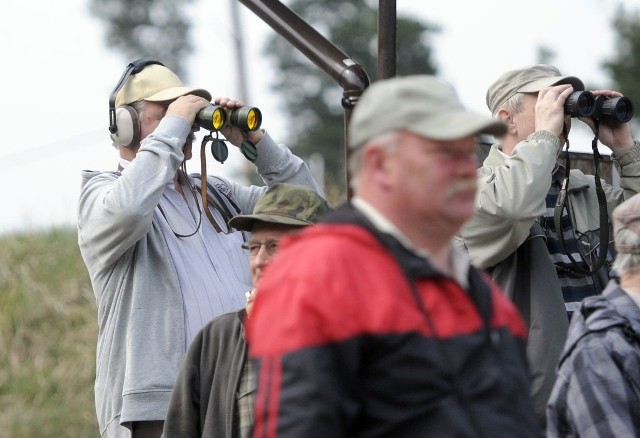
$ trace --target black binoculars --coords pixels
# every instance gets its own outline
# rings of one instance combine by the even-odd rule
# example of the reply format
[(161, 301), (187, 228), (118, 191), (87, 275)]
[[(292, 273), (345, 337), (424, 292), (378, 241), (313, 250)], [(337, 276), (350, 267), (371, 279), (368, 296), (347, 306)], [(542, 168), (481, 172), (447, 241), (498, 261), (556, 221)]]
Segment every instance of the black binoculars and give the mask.
[(564, 105), (564, 112), (572, 117), (590, 117), (605, 123), (625, 123), (632, 119), (634, 112), (634, 106), (631, 100), (626, 97), (618, 97), (608, 98), (602, 95), (594, 96), (590, 91), (577, 91), (569, 95)]
[(245, 132), (259, 130), (262, 120), (261, 111), (255, 107), (244, 106), (240, 108), (231, 109), (217, 105), (211, 104), (197, 113), (195, 121), (201, 127), (213, 131), (218, 131), (229, 125), (236, 127)]

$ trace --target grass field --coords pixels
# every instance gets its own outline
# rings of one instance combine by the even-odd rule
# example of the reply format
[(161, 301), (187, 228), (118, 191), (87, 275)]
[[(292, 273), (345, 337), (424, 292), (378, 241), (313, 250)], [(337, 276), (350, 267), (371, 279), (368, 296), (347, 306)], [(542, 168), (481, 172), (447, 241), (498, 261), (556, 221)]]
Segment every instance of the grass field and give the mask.
[(55, 229), (49, 231), (0, 237), (0, 437), (97, 437), (98, 433), (94, 407), (93, 388), (95, 373), (95, 344), (97, 335), (96, 308), (88, 277), (78, 249), (75, 229)]

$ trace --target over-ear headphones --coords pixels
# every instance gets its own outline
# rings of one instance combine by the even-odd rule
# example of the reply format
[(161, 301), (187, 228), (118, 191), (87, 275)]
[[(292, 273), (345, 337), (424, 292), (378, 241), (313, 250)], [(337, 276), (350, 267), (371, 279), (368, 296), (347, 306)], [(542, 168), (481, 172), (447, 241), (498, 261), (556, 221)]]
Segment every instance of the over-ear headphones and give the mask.
[(117, 84), (111, 93), (109, 100), (109, 129), (110, 135), (116, 147), (120, 145), (127, 147), (131, 147), (138, 144), (140, 140), (140, 123), (137, 112), (134, 107), (127, 105), (116, 109), (115, 104), (117, 94), (125, 84), (129, 77), (138, 73), (147, 66), (152, 64), (165, 65), (157, 61), (146, 58), (141, 58), (128, 64)]

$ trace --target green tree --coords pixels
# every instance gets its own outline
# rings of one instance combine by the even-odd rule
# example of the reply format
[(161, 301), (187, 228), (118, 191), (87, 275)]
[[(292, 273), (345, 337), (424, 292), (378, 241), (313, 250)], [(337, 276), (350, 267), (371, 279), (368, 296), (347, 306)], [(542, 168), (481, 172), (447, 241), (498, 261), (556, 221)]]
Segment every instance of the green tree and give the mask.
[(601, 65), (607, 70), (614, 83), (612, 87), (620, 90), (635, 103), (636, 109), (640, 108), (640, 83), (637, 79), (640, 68), (640, 11), (637, 10), (631, 11), (621, 5), (617, 10), (612, 22), (612, 26), (617, 40), (614, 45), (616, 54)]
[(190, 24), (185, 15), (185, 6), (194, 0), (89, 0), (89, 9), (92, 14), (105, 22), (107, 31), (106, 36), (108, 46), (122, 52), (125, 57), (130, 60), (142, 57), (149, 57), (160, 60), (182, 78), (187, 80), (187, 72), (182, 69), (184, 59), (193, 49), (190, 37)]
[[(287, 143), (294, 146), (297, 155), (307, 158), (317, 152), (323, 156), (325, 165), (325, 187), (332, 200), (343, 197), (347, 191), (344, 182), (344, 111), (341, 105), (342, 90), (338, 84), (299, 52), (292, 49), (291, 44), (279, 35), (274, 35), (267, 40), (263, 50), (264, 54), (272, 59), (279, 73), (271, 87), (283, 97), (282, 109), (290, 119)], [(293, 0), (287, 5), (347, 55), (363, 66), (372, 81), (376, 72), (377, 54), (377, 28), (378, 14), (377, 7), (370, 1), (327, 0), (320, 2), (312, 0)], [(438, 31), (436, 26), (420, 22), (400, 15), (397, 19), (397, 59), (396, 74), (433, 74), (437, 71), (432, 58), (432, 51), (428, 44), (431, 33)]]

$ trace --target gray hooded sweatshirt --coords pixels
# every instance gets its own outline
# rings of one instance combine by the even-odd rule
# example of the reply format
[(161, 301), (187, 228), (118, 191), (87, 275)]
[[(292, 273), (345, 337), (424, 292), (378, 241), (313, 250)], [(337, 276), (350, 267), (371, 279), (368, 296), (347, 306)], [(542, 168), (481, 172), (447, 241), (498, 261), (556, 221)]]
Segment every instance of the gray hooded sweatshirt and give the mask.
[[(154, 132), (142, 142), (136, 158), (124, 172), (83, 171), (78, 214), (78, 240), (81, 253), (89, 273), (97, 304), (99, 329), (96, 361), (95, 402), (101, 436), (129, 436), (130, 421), (164, 420), (173, 387), (186, 348), (183, 301), (176, 270), (159, 224), (165, 219), (157, 207), (166, 185), (173, 179), (184, 158), (182, 147), (191, 127), (184, 119), (174, 116), (166, 116)], [(286, 182), (310, 187), (321, 193), (304, 162), (292, 154), (286, 146), (276, 144), (266, 133), (257, 145), (258, 157), (254, 164), (267, 186), (280, 182)], [(240, 214), (249, 214), (267, 187), (245, 186), (217, 177), (208, 177), (208, 193), (211, 198), (220, 200), (230, 209), (237, 205)], [(230, 249), (216, 249), (220, 257), (242, 257), (240, 245), (234, 245), (238, 254), (229, 254)], [(238, 230), (225, 235), (230, 239), (243, 239)], [(201, 226), (211, 226), (205, 216)]]

